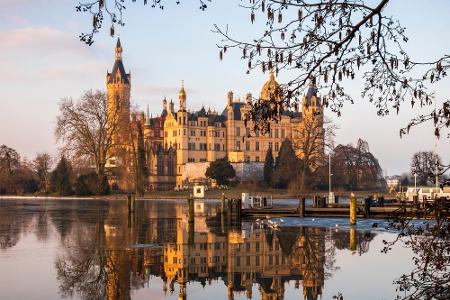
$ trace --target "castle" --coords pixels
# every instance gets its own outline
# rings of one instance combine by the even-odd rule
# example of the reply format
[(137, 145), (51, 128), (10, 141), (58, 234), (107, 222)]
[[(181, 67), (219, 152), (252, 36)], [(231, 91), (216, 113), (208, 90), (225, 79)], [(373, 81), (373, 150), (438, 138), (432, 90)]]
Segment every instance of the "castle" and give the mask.
[[(115, 50), (115, 62), (112, 69), (106, 76), (107, 86), (108, 111), (112, 118), (112, 112), (116, 112), (117, 128), (114, 144), (116, 149), (130, 148), (130, 144), (135, 147), (138, 129), (142, 128), (145, 151), (145, 163), (147, 170), (145, 186), (147, 190), (181, 188), (190, 179), (189, 170), (196, 169), (204, 170), (210, 162), (226, 157), (233, 163), (262, 165), (268, 149), (272, 150), (273, 157), (276, 158), (282, 143), (285, 139), (291, 140), (294, 146), (305, 141), (306, 120), (316, 120), (323, 140), (323, 109), (314, 84), (310, 84), (302, 103), (302, 111), (284, 112), (278, 121), (270, 121), (270, 129), (266, 135), (253, 130), (253, 126), (245, 121), (244, 117), (252, 108), (252, 95), (248, 93), (244, 101), (234, 98), (232, 91), (228, 92), (226, 105), (221, 113), (203, 108), (193, 113), (187, 109), (187, 94), (183, 83), (179, 91), (177, 110), (172, 100), (168, 103), (165, 97), (162, 101), (162, 110), (160, 116), (151, 117), (147, 107), (147, 112), (130, 112), (131, 73), (126, 72), (123, 63), (121, 42), (118, 38)], [(268, 80), (263, 86), (257, 101), (281, 100), (281, 89), (272, 71)], [(124, 162), (124, 155), (115, 155), (107, 164), (112, 170)], [(296, 147), (296, 153), (300, 158), (304, 155), (302, 147)], [(121, 185), (119, 172), (115, 172), (117, 181), (122, 188), (126, 189), (125, 185)], [(322, 142), (320, 151), (323, 155), (323, 144)], [(122, 179), (128, 176), (122, 174)]]

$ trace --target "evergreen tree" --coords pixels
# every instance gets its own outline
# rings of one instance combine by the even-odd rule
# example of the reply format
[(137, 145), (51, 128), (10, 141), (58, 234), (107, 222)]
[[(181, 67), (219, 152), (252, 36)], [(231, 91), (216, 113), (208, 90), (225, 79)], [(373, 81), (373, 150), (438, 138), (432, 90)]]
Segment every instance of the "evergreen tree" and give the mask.
[(287, 188), (290, 182), (297, 179), (300, 165), (301, 162), (296, 155), (293, 149), (292, 144), (290, 140), (284, 140), (280, 148), (275, 166), (275, 170), (273, 174), (273, 181), (278, 188)]
[(218, 159), (215, 161), (210, 163), (210, 165), (207, 169), (205, 175), (209, 178), (216, 180), (218, 185), (224, 185), (228, 184), (230, 179), (234, 177), (235, 177), (235, 171), (231, 164), (229, 162), (227, 157), (224, 158), (220, 159)]
[(264, 168), (264, 181), (267, 186), (271, 186), (272, 182), (273, 173), (274, 167), (274, 159), (272, 153), (272, 149), (270, 148), (268, 148), (265, 159)]
[(55, 169), (52, 171), (50, 179), (52, 192), (55, 192), (62, 196), (72, 195), (73, 193), (71, 182), (71, 172), (72, 172), (70, 164), (64, 156), (62, 156)]

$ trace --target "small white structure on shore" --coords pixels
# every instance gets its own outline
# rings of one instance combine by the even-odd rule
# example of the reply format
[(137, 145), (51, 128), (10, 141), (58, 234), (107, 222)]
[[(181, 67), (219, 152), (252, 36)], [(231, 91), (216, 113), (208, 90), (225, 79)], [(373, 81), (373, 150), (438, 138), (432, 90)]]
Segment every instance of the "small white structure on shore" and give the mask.
[(242, 193), (242, 208), (266, 208), (273, 207), (273, 200), (272, 196), (268, 197), (264, 196), (251, 196), (250, 193)]
[(197, 186), (194, 186), (193, 189), (193, 197), (196, 198), (204, 198), (205, 196), (205, 186), (201, 185)]

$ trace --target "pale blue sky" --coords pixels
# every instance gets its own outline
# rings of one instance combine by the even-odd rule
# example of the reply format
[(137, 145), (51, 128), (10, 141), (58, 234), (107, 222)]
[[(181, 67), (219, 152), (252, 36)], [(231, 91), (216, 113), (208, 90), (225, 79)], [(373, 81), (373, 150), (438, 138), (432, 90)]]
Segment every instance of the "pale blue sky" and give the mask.
[[(57, 103), (61, 97), (79, 97), (85, 89), (105, 89), (105, 75), (107, 69), (111, 69), (114, 59), (115, 38), (110, 38), (107, 31), (98, 34), (93, 46), (89, 47), (78, 41), (78, 34), (89, 29), (90, 19), (76, 13), (74, 7), (78, 1), (70, 0), (0, 0), (0, 90), (0, 142), (16, 149), (31, 160), (37, 152), (47, 151), (56, 155), (57, 148), (53, 134), (57, 112)], [(132, 72), (132, 100), (144, 110), (148, 103), (153, 114), (159, 113), (163, 95), (176, 100), (180, 84), (183, 79), (187, 90), (187, 101), (189, 109), (198, 109), (203, 105), (222, 111), (226, 101), (226, 92), (232, 89), (236, 96), (243, 96), (248, 92), (258, 95), (267, 75), (256, 72), (246, 76), (245, 62), (240, 61), (237, 55), (228, 53), (223, 61), (219, 60), (216, 45), (220, 38), (211, 31), (214, 23), (224, 26), (229, 23), (231, 33), (249, 39), (262, 29), (248, 22), (249, 18), (248, 12), (238, 7), (239, 0), (214, 0), (206, 12), (199, 11), (197, 0), (184, 0), (181, 5), (167, 5), (163, 11), (144, 6), (138, 2), (130, 5), (125, 15), (126, 27), (118, 29), (124, 50), (124, 62), (126, 69)], [(339, 126), (337, 143), (353, 143), (360, 137), (368, 141), (372, 151), (390, 175), (409, 170), (410, 157), (418, 150), (430, 150), (435, 146), (430, 125), (415, 129), (407, 138), (399, 139), (398, 129), (406, 124), (411, 116), (419, 111), (404, 105), (399, 116), (377, 117), (375, 108), (359, 97), (362, 86), (356, 81), (345, 88), (357, 100), (355, 105), (348, 105), (344, 108), (342, 117), (337, 118), (329, 112)], [(391, 3), (388, 12), (400, 20), (411, 39), (407, 47), (412, 55), (421, 59), (434, 58), (450, 51), (448, 32), (450, 25), (450, 1), (396, 0)], [(436, 85), (437, 101), (450, 98), (449, 78)], [(444, 138), (440, 140), (439, 150), (446, 163), (450, 162), (450, 141)], [(279, 78), (280, 83), (287, 78), (281, 74)]]

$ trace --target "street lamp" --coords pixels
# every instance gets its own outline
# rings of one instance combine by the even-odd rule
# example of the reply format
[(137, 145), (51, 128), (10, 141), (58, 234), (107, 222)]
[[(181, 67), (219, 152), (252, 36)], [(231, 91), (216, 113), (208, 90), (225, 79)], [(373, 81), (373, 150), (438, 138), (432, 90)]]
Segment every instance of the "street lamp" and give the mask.
[(329, 198), (328, 202), (331, 203), (334, 197), (333, 196), (331, 189), (331, 181), (332, 183), (331, 177), (333, 174), (331, 172), (331, 151), (330, 151), (328, 156), (329, 172), (329, 193), (328, 200)]
[(415, 167), (414, 169), (414, 194), (418, 193), (417, 192), (417, 172)]

